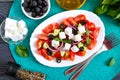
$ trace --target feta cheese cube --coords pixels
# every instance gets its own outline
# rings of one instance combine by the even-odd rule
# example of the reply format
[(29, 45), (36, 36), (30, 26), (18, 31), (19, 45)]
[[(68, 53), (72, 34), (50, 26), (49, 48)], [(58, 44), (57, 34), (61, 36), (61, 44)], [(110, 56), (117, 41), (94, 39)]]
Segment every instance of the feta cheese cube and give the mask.
[(72, 35), (71, 33), (69, 36), (69, 39), (73, 39), (74, 37), (73, 33)]
[(59, 35), (60, 40), (61, 39), (65, 39), (66, 37), (65, 33), (64, 32), (60, 32)]
[(24, 28), (22, 34), (25, 35), (27, 34), (28, 30), (27, 28)]
[(79, 50), (79, 48), (75, 45), (71, 47), (71, 50), (74, 52), (78, 52)]
[(16, 28), (17, 24), (17, 21), (13, 19), (7, 18), (6, 17), (5, 24), (5, 30), (9, 30), (14, 31), (18, 28)]
[(67, 35), (71, 35), (72, 33), (72, 28), (68, 27), (66, 28), (65, 29), (65, 34)]
[(53, 47), (57, 48), (59, 45), (60, 44), (59, 41), (53, 40), (52, 39), (52, 43), (51, 43)]
[(15, 34), (12, 39), (14, 41), (18, 41), (22, 39), (23, 39), (23, 35), (22, 35), (19, 33), (15, 32)]
[(81, 41), (82, 39), (81, 40), (81, 35), (78, 34), (74, 36), (74, 41)]
[(22, 29), (24, 29), (26, 27), (26, 23), (22, 20), (19, 20), (21, 21), (17, 21), (19, 22), (17, 23), (19, 28)]
[(71, 44), (67, 43), (65, 43), (65, 45), (63, 49), (64, 50), (69, 50), (71, 46)]
[(86, 31), (84, 26), (80, 26), (79, 28), (78, 26), (78, 31), (81, 33), (85, 33)]

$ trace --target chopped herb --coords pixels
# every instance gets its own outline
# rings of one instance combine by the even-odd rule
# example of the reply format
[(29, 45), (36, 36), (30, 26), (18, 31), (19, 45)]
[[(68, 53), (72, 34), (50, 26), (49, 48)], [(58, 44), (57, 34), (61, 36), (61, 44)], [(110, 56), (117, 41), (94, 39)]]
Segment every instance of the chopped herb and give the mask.
[(27, 57), (28, 55), (28, 49), (24, 46), (17, 46), (16, 49), (17, 54), (21, 57)]
[(89, 30), (87, 28), (86, 30), (86, 35), (89, 36), (90, 34)]
[(108, 65), (109, 66), (113, 66), (115, 63), (115, 59), (112, 57), (109, 62)]
[(59, 41), (63, 41), (59, 38), (54, 38), (54, 40)]
[(72, 40), (70, 40), (64, 39), (63, 42), (71, 44), (72, 42)]
[(89, 44), (90, 42), (90, 38), (88, 36), (86, 39), (86, 43)]

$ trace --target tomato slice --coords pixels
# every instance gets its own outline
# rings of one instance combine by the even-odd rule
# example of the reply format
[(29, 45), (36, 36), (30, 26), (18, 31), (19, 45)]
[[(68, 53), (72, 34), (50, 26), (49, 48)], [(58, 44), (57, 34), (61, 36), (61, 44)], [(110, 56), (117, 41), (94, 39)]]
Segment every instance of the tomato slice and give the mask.
[(53, 26), (52, 29), (54, 30), (59, 28), (59, 24), (56, 22), (57, 23), (53, 23), (52, 26)]
[(100, 32), (100, 27), (98, 27), (94, 28), (94, 29), (90, 34), (90, 38), (92, 39), (96, 39), (98, 36)]
[(49, 40), (49, 36), (48, 38), (47, 34), (41, 33), (43, 34), (39, 34), (38, 37), (39, 39), (44, 40)]
[(86, 24), (86, 28), (90, 30), (95, 30), (95, 24), (91, 22), (90, 22)]
[(43, 43), (43, 41), (39, 39), (38, 39), (36, 43), (37, 48), (40, 49), (42, 47)]
[(41, 49), (39, 49), (37, 50), (38, 54), (40, 54), (41, 56), (42, 52)]
[(71, 26), (71, 24), (66, 20), (68, 19), (64, 19), (62, 22), (63, 25), (67, 26)]
[(53, 57), (48, 55), (47, 52), (47, 50), (46, 49), (42, 49), (41, 51), (41, 55), (46, 59), (49, 60), (53, 60)]
[(76, 54), (79, 56), (85, 56), (86, 52), (85, 50), (83, 51), (78, 51)]
[(50, 24), (49, 25), (45, 27), (42, 31), (44, 32), (42, 33), (48, 34), (52, 32), (53, 32), (53, 26), (54, 25)]
[(78, 23), (83, 20), (86, 20), (86, 16), (83, 14), (81, 14), (77, 16), (73, 19)]
[(61, 58), (61, 55), (59, 51), (55, 53), (54, 56), (54, 57), (59, 58)]
[(97, 40), (95, 39), (93, 40), (91, 40), (89, 45), (86, 47), (90, 50), (92, 50), (95, 46), (97, 42)]
[(70, 54), (69, 57), (72, 62), (75, 58), (75, 56), (74, 52), (70, 51), (69, 52)]
[(68, 22), (72, 25), (77, 25), (77, 22), (75, 21), (73, 17), (69, 17), (68, 19), (67, 17)]

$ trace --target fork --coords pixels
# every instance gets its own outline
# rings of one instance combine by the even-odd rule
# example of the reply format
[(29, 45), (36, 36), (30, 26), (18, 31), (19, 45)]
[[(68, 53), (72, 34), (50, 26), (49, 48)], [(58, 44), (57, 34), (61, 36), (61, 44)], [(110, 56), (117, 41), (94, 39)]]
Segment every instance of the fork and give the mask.
[(114, 33), (109, 33), (111, 34), (106, 35), (104, 40), (103, 43), (102, 47), (96, 52), (91, 56), (83, 62), (75, 65), (70, 68), (69, 69), (65, 71), (65, 75), (67, 75), (71, 73), (76, 71), (76, 73), (69, 79), (72, 80), (76, 80), (77, 78), (80, 74), (87, 66), (94, 57), (101, 52), (106, 50), (110, 50), (111, 49), (119, 44), (120, 44), (120, 39), (115, 36)]

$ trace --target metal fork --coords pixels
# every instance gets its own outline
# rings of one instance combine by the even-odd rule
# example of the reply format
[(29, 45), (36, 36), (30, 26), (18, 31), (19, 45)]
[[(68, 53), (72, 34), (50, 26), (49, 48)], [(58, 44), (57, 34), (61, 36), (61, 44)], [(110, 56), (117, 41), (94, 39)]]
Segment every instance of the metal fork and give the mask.
[[(73, 66), (67, 70), (65, 71), (65, 75), (71, 74), (70, 73), (74, 72), (76, 73), (69, 79), (72, 80), (76, 80), (77, 78), (80, 74), (87, 66), (93, 58), (101, 52), (107, 50), (111, 49), (119, 44), (120, 44), (120, 39), (115, 36), (114, 33), (111, 33), (107, 35), (106, 34), (102, 47), (96, 52), (86, 60), (84, 62), (77, 64)], [(77, 72), (75, 72), (75, 71), (76, 71)]]

